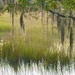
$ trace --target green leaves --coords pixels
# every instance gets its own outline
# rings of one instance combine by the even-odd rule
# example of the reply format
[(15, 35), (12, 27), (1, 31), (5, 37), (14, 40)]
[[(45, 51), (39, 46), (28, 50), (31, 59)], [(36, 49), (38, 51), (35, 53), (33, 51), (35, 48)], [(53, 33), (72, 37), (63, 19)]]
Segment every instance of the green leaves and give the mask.
[(25, 8), (29, 6), (30, 4), (30, 0), (19, 0), (19, 4), (21, 4), (23, 8)]
[[(29, 10), (32, 11), (30, 10), (34, 11), (35, 10), (36, 11), (40, 9), (42, 7), (43, 7), (43, 10), (49, 11), (50, 9), (55, 10), (56, 8), (56, 10), (60, 8), (58, 8), (60, 4), (61, 5), (62, 5), (63, 10), (64, 9), (71, 10), (75, 10), (75, 0), (16, 0), (14, 1), (18, 3), (16, 4), (15, 2), (15, 8), (18, 9), (19, 11), (22, 10), (23, 9), (27, 11)], [(13, 0), (9, 0), (5, 3), (7, 3), (6, 6), (7, 4), (7, 9), (9, 12), (12, 7), (12, 5), (11, 1)], [(2, 10), (2, 6), (1, 9), (0, 10)], [(5, 6), (5, 5), (4, 4), (4, 6)], [(44, 6), (42, 6), (42, 5), (43, 5)], [(21, 10), (19, 10), (19, 9), (20, 9)], [(16, 9), (16, 11), (17, 11), (17, 10)]]
[(64, 0), (66, 1), (63, 0), (62, 3), (62, 4), (65, 9), (74, 10), (75, 10), (75, 0)]

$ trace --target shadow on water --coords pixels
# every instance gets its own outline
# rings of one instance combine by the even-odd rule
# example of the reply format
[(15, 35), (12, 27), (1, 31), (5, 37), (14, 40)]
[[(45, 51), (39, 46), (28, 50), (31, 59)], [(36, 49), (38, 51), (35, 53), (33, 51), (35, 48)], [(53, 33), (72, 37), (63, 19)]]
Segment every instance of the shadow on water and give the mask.
[(75, 63), (74, 65), (75, 59), (74, 61), (75, 57), (71, 58), (66, 53), (62, 51), (58, 52), (59, 51), (42, 50), (38, 50), (26, 48), (24, 44), (20, 45), (22, 44), (18, 43), (19, 44), (18, 48), (16, 45), (15, 47), (15, 51), (10, 50), (12, 49), (12, 45), (11, 42), (7, 42), (6, 44), (5, 42), (0, 50), (0, 75), (12, 75), (10, 74), (15, 75), (74, 75), (75, 73)]

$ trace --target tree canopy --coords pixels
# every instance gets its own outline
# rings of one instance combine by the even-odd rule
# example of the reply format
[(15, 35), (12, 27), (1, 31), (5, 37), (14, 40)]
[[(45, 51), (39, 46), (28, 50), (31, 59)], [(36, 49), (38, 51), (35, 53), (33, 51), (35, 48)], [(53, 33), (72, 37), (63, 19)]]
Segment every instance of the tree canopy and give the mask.
[[(75, 0), (14, 0), (14, 4), (17, 4), (15, 6), (19, 7), (21, 5), (22, 8), (26, 9), (33, 8), (31, 7), (35, 8), (34, 7), (39, 9), (39, 8), (43, 7), (44, 10), (49, 11), (50, 9), (55, 10), (59, 9), (59, 7), (60, 7), (66, 10), (70, 11), (71, 10), (75, 10)], [(2, 4), (3, 5), (5, 6), (6, 3), (7, 7), (8, 5), (10, 9), (11, 5), (10, 5), (12, 0), (0, 0), (0, 8)]]

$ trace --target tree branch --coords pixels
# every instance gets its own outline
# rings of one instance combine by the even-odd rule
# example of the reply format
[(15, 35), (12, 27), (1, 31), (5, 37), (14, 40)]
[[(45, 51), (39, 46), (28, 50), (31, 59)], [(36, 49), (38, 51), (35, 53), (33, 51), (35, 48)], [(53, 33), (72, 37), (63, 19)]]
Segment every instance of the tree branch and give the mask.
[(49, 13), (56, 14), (61, 17), (66, 18), (67, 17), (72, 19), (75, 20), (75, 17), (71, 16), (67, 16), (59, 13), (60, 12), (56, 12), (52, 10), (48, 10), (51, 12)]

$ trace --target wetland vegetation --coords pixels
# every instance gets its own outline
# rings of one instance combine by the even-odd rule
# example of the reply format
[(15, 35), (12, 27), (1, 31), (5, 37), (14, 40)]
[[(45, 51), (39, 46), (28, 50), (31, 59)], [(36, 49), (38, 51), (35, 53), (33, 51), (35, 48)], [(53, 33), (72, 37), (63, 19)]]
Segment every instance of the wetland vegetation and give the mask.
[[(62, 72), (64, 67), (65, 67), (68, 68), (66, 67), (70, 68), (70, 64), (71, 66), (74, 62), (75, 60), (75, 56), (73, 51), (73, 55), (72, 59), (69, 55), (69, 51), (68, 49), (66, 50), (60, 50), (59, 52), (59, 47), (57, 46), (58, 40), (59, 42), (58, 36), (57, 29), (54, 28), (53, 32), (53, 36), (51, 33), (51, 30), (48, 31), (48, 42), (46, 38), (47, 38), (47, 35), (43, 35), (42, 30), (42, 28), (40, 22), (39, 24), (40, 20), (37, 20), (36, 23), (33, 24), (33, 22), (32, 24), (33, 20), (30, 21), (31, 22), (27, 24), (30, 25), (30, 24), (32, 25), (27, 27), (25, 41), (24, 38), (21, 31), (20, 32), (20, 27), (16, 25), (15, 24), (15, 29), (14, 44), (14, 52), (12, 49), (12, 41), (11, 26), (11, 22), (7, 21), (9, 22), (6, 22), (6, 25), (4, 21), (3, 19), (2, 22), (4, 26), (4, 23), (6, 26), (6, 28), (4, 27), (5, 28), (1, 27), (7, 31), (4, 32), (5, 31), (1, 31), (3, 32), (6, 34), (2, 34), (0, 49), (0, 63), (2, 67), (6, 65), (6, 67), (11, 68), (9, 67), (13, 67), (14, 70), (13, 70), (14, 74), (16, 71), (17, 73), (19, 68), (21, 71), (21, 67), (23, 67), (23, 69), (25, 69), (23, 65), (23, 63), (26, 67), (27, 69), (28, 67), (26, 66), (28, 65), (30, 69), (31, 67), (32, 68), (33, 65), (35, 69), (35, 65), (37, 65), (37, 70), (41, 71), (39, 70), (39, 66), (40, 68), (41, 70), (43, 66), (44, 70), (48, 71), (49, 69), (51, 72), (51, 69), (56, 71), (58, 74), (58, 71), (57, 71), (59, 67), (60, 64), (61, 74)], [(16, 17), (14, 18), (16, 19), (18, 17), (20, 17), (18, 16)], [(17, 23), (19, 19), (17, 19), (16, 21)], [(9, 14), (6, 15), (5, 13), (4, 15), (8, 16)], [(37, 24), (38, 24), (38, 26), (34, 25)], [(40, 67), (39, 65), (41, 65), (41, 67)], [(28, 20), (26, 20), (27, 21), (28, 23)], [(72, 66), (71, 68), (73, 69)], [(34, 68), (33, 71), (35, 70)], [(39, 73), (41, 74), (40, 71)], [(9, 25), (10, 23), (10, 27)], [(51, 28), (50, 26), (49, 28)], [(10, 70), (9, 68), (8, 70)], [(22, 71), (24, 72), (26, 71)], [(26, 74), (28, 75), (28, 73)], [(35, 19), (34, 20), (35, 22)], [(31, 70), (30, 71), (31, 73)], [(44, 71), (43, 72), (44, 74)], [(15, 72), (14, 71), (15, 70)]]
[[(0, 44), (0, 75), (11, 75), (12, 72), (12, 75), (67, 75), (74, 75), (75, 73), (75, 50), (74, 52), (75, 46), (74, 37), (75, 35), (74, 30), (75, 30), (74, 26), (75, 22), (74, 11), (74, 7), (73, 3), (75, 3), (75, 1), (73, 0), (69, 2), (68, 0), (62, 1), (64, 0), (58, 1), (60, 0), (54, 1), (56, 0), (14, 0), (16, 1), (12, 0), (10, 3), (10, 0), (4, 1), (6, 0), (0, 0), (3, 2), (2, 5), (3, 6), (0, 6)], [(67, 5), (70, 4), (70, 6)], [(5, 4), (6, 6), (3, 5)]]

